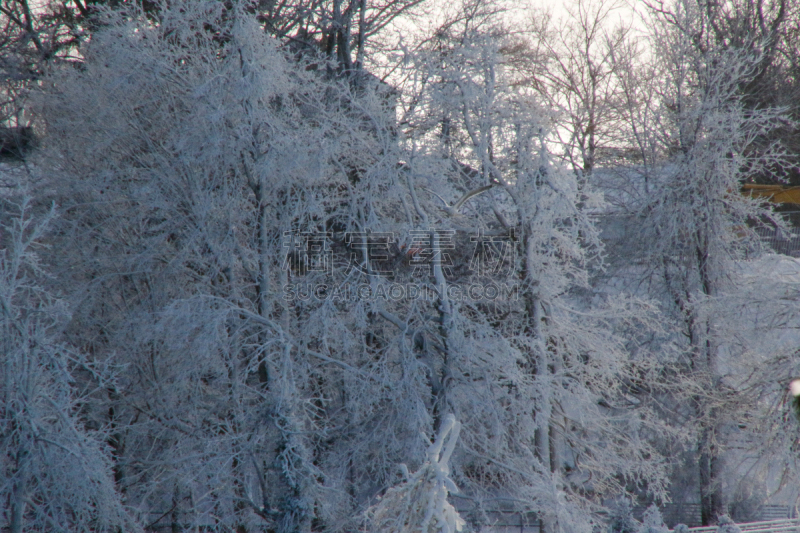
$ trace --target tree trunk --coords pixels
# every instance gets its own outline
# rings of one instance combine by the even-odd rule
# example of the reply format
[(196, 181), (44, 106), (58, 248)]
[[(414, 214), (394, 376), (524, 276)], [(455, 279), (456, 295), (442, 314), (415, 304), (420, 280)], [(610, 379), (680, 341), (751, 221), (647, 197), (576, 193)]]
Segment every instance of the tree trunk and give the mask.
[[(719, 451), (716, 444), (716, 426), (718, 418), (714, 408), (701, 404), (700, 415), (704, 425), (697, 443), (700, 485), (701, 517), (702, 525), (713, 525), (719, 515), (726, 514), (722, 490)], [(705, 330), (693, 338), (698, 345), (694, 351), (699, 360), (695, 362), (711, 382), (709, 386), (712, 391), (717, 388), (716, 344), (713, 335), (713, 326), (710, 318), (695, 317), (695, 322)], [(699, 231), (698, 239), (699, 245), (696, 250), (696, 258), (702, 294), (706, 298), (712, 298), (716, 293), (711, 273), (710, 256), (705, 235)]]
[(25, 470), (24, 465), (27, 454), (24, 450), (20, 449), (17, 454), (16, 461), (17, 465), (16, 474), (17, 479), (13, 481), (12, 497), (10, 503), (11, 508), (10, 529), (10, 533), (22, 533), (23, 529), (23, 518), (25, 511)]
[(720, 482), (721, 473), (720, 464), (715, 443), (715, 428), (710, 427), (703, 430), (698, 442), (698, 447), (701, 513), (702, 526), (716, 525), (717, 518), (722, 514), (726, 514), (726, 510)]

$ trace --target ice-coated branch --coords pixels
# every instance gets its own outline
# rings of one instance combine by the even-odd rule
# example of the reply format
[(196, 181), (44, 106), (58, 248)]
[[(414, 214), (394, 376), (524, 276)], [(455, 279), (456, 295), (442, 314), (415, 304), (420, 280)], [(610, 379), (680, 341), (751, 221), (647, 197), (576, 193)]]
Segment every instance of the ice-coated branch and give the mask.
[(448, 464), (460, 433), (461, 425), (451, 413), (443, 419), (438, 435), (427, 451), (427, 459), (420, 469), (409, 477), (407, 481), (397, 487), (389, 489), (380, 502), (369, 510), (367, 514), (374, 530), (389, 533), (454, 533), (462, 530), (465, 523), (456, 510), (447, 500), (449, 492), (459, 492), (456, 486), (449, 476), (450, 472)]

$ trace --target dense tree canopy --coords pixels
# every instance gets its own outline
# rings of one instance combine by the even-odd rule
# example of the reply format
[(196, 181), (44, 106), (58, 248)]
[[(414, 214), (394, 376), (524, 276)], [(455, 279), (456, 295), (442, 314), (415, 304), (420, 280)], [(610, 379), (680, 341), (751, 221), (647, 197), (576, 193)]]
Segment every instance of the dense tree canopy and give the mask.
[[(9, 29), (4, 58), (27, 71), (5, 90), (16, 110), (7, 127), (32, 124), (42, 141), (24, 174), (3, 192), (0, 304), (3, 313), (2, 454), (2, 528), (25, 529), (264, 531), (285, 532), (485, 528), (500, 512), (528, 513), (546, 532), (591, 531), (602, 519), (605, 505), (619, 496), (662, 502), (670, 496), (668, 448), (685, 446), (700, 474), (696, 489), (706, 523), (727, 509), (721, 482), (724, 426), (737, 415), (751, 421), (777, 393), (764, 379), (733, 380), (727, 367), (746, 368), (746, 350), (734, 351), (714, 314), (739, 295), (728, 282), (744, 253), (759, 244), (749, 225), (779, 220), (768, 209), (737, 193), (740, 182), (788, 167), (789, 154), (774, 132), (793, 127), (784, 110), (752, 104), (751, 88), (779, 49), (731, 37), (736, 7), (721, 30), (709, 25), (708, 13), (689, 0), (657, 6), (651, 39), (660, 55), (646, 67), (633, 54), (643, 46), (626, 27), (603, 30), (609, 6), (580, 1), (559, 41), (548, 23), (514, 26), (496, 1), (467, 0), (440, 12), (431, 35), (404, 37), (389, 54), (390, 26), (412, 19), (421, 2), (226, 2), (211, 0), (51, 4), (36, 12), (21, 0), (1, 8)], [(616, 204), (637, 240), (609, 248), (597, 222), (610, 211), (602, 195), (613, 180), (626, 188)], [(740, 410), (722, 408), (734, 387), (760, 389), (764, 402), (743, 402)], [(772, 346), (765, 369), (785, 368), (786, 351)], [(777, 3), (764, 27), (777, 36), (785, 16)], [(64, 463), (56, 449), (67, 450), (76, 460)], [(566, 56), (575, 42), (588, 54)], [(638, 289), (619, 289), (635, 279)]]

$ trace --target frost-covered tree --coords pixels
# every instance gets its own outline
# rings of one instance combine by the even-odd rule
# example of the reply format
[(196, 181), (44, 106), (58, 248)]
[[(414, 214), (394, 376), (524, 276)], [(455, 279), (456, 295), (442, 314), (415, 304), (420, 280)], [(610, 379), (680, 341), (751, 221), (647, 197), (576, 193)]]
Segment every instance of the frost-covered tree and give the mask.
[(45, 249), (47, 225), (51, 216), (34, 217), (29, 198), (16, 205), (5, 197), (0, 204), (0, 312), (0, 476), (0, 526), (11, 533), (38, 531), (136, 531), (139, 527), (127, 516), (114, 483), (105, 428), (91, 430), (83, 414), (94, 388), (113, 382), (113, 376), (104, 365), (94, 365), (85, 355), (58, 340), (59, 332), (68, 317), (68, 308), (43, 287), (44, 273), (38, 253)]
[[(135, 8), (103, 12), (103, 29), (94, 36), (82, 71), (57, 73), (44, 104), (55, 155), (54, 185), (66, 213), (59, 227), (63, 241), (78, 244), (59, 258), (59, 268), (80, 289), (72, 293), (81, 310), (73, 318), (74, 337), (99, 358), (116, 353), (130, 371), (120, 385), (107, 389), (118, 484), (151, 525), (199, 526), (226, 529), (266, 523), (282, 531), (309, 530), (313, 521), (334, 521), (354, 515), (345, 503), (359, 497), (360, 474), (348, 472), (348, 465), (367, 466), (370, 462), (326, 458), (324, 452), (356, 432), (346, 407), (362, 389), (385, 383), (380, 376), (364, 380), (364, 373), (339, 357), (362, 358), (364, 339), (349, 333), (360, 318), (330, 303), (313, 307), (286, 301), (284, 290), (301, 270), (286, 239), (335, 231), (343, 243), (343, 228), (357, 229), (376, 214), (368, 202), (386, 191), (372, 190), (369, 174), (395, 169), (396, 158), (387, 158), (393, 140), (382, 122), (389, 112), (367, 76), (356, 81), (325, 77), (324, 63), (293, 63), (242, 7), (216, 2), (163, 4), (156, 23)], [(77, 106), (72, 101), (79, 93), (90, 97)]]
[(451, 474), (476, 526), (496, 501), (509, 502), (513, 510), (538, 512), (550, 528), (590, 528), (589, 511), (633, 483), (663, 493), (663, 464), (642, 436), (654, 423), (644, 402), (634, 397), (634, 383), (647, 373), (646, 359), (633, 357), (618, 333), (624, 327), (646, 325), (645, 308), (624, 300), (586, 302), (587, 268), (601, 250), (587, 211), (594, 197), (552, 159), (546, 144), (548, 122), (533, 96), (512, 83), (513, 73), (504, 64), (508, 44), (492, 29), (494, 6), (478, 3), (462, 7), (460, 22), (409, 54), (398, 68), (414, 69), (400, 99), (403, 117), (398, 125), (393, 107), (397, 94), (368, 74), (343, 73), (324, 56), (301, 53), (266, 34), (244, 5), (208, 1), (164, 2), (154, 15), (132, 6), (102, 12), (102, 26), (85, 50), (83, 68), (53, 73), (41, 102), (49, 140), (45, 187), (63, 209), (52, 267), (69, 288), (74, 310), (68, 336), (97, 361), (115, 360), (124, 369), (118, 380), (97, 391), (108, 409), (91, 413), (111, 430), (116, 485), (147, 526), (217, 530), (327, 531), (359, 527), (359, 517), (375, 496), (397, 483), (398, 464), (424, 470), (431, 440), (454, 415), (465, 429), (450, 459)]
[(720, 533), (741, 533), (741, 529), (726, 513), (718, 518), (718, 527), (717, 531)]
[(460, 425), (450, 413), (442, 423), (436, 439), (429, 447), (426, 460), (420, 470), (409, 476), (402, 485), (389, 490), (375, 506), (367, 512), (373, 529), (390, 533), (408, 533), (420, 531), (427, 533), (455, 533), (462, 530), (465, 523), (456, 510), (447, 500), (448, 493), (459, 491), (449, 476), (449, 463), (460, 431)]
[(730, 272), (730, 283), (735, 286), (721, 297), (718, 315), (721, 325), (719, 329), (729, 350), (741, 356), (726, 361), (726, 382), (732, 385), (722, 404), (723, 408), (733, 412), (731, 416), (737, 427), (730, 446), (735, 450), (746, 450), (746, 454), (740, 454), (740, 464), (734, 464), (736, 470), (727, 474), (731, 493), (735, 488), (736, 505), (729, 509), (732, 516), (743, 521), (765, 501), (768, 493), (778, 493), (785, 488), (796, 485), (799, 458), (797, 444), (800, 431), (790, 384), (800, 372), (797, 356), (797, 283), (800, 278), (800, 271), (796, 259), (778, 254), (766, 254), (739, 264)]
[(641, 525), (637, 522), (633, 516), (633, 506), (631, 500), (625, 496), (617, 499), (608, 505), (608, 533), (637, 533)]
[(661, 10), (653, 35), (653, 50), (658, 50), (663, 91), (658, 92), (659, 107), (649, 116), (648, 140), (644, 183), (632, 183), (631, 189), (641, 193), (637, 200), (636, 217), (639, 231), (634, 238), (641, 252), (656, 294), (663, 294), (666, 312), (674, 318), (681, 331), (686, 354), (676, 385), (685, 395), (690, 410), (676, 410), (696, 427), (694, 452), (699, 470), (698, 483), (704, 525), (725, 512), (722, 457), (729, 426), (735, 422), (737, 401), (729, 369), (738, 356), (747, 352), (729, 341), (721, 317), (736, 289), (731, 277), (736, 261), (759, 245), (751, 224), (781, 225), (769, 209), (738, 192), (743, 181), (769, 173), (785, 164), (785, 156), (779, 145), (764, 140), (784, 123), (781, 109), (747, 110), (740, 88), (751, 79), (760, 59), (756, 47), (718, 47), (703, 29), (704, 20), (695, 2), (677, 1)]
[(643, 515), (641, 527), (639, 529), (639, 533), (666, 533), (670, 530), (665, 524), (662, 516), (658, 508), (654, 503), (645, 510)]
[[(660, 463), (643, 459), (651, 451), (640, 431), (653, 422), (625, 396), (638, 369), (620, 339), (614, 336), (616, 323), (631, 319), (630, 309), (607, 302), (581, 307), (575, 292), (587, 284), (587, 268), (599, 250), (597, 235), (584, 209), (594, 205), (592, 193), (553, 159), (546, 144), (550, 121), (533, 94), (517, 83), (520, 73), (514, 70), (512, 33), (500, 26), (492, 16), (493, 6), (480, 2), (466, 3), (455, 24), (446, 24), (414, 59), (419, 91), (410, 91), (404, 121), (413, 209), (411, 223), (449, 228), (456, 234), (465, 227), (499, 237), (511, 235), (509, 268), (474, 280), (508, 283), (519, 287), (518, 298), (490, 306), (480, 303), (449, 302), (442, 308), (445, 340), (440, 357), (443, 375), (450, 377), (445, 396), (466, 429), (463, 441), (467, 462), (457, 463), (455, 478), (464, 491), (486, 480), (496, 480), (493, 491), (514, 493), (522, 508), (537, 511), (549, 529), (584, 526), (585, 509), (601, 497), (622, 490), (621, 478), (644, 484), (659, 492)], [(494, 376), (500, 386), (474, 379), (477, 375)], [(445, 278), (440, 283), (458, 283)]]

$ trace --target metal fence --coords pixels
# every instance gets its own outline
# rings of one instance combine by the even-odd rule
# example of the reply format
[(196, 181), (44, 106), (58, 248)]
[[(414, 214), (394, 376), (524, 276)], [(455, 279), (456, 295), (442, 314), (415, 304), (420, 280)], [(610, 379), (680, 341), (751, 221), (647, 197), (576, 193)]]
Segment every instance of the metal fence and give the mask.
[[(736, 524), (743, 533), (796, 533), (800, 532), (800, 519), (796, 518), (791, 519), (775, 520)], [(689, 528), (690, 533), (714, 533), (718, 530), (718, 526), (709, 526), (705, 527)]]
[[(800, 521), (796, 508), (780, 505), (766, 505), (759, 508), (755, 515), (759, 521), (737, 524), (743, 533), (800, 533)], [(494, 521), (489, 527), (482, 530), (488, 533), (540, 533), (540, 525), (536, 515), (532, 513), (527, 514), (494, 512), (489, 514)], [(700, 526), (700, 504), (687, 504), (683, 505), (667, 504), (659, 509), (667, 524), (673, 526), (680, 523), (695, 527), (689, 527), (690, 533), (717, 533), (718, 526)], [(634, 512), (635, 517), (640, 519), (645, 508), (635, 507)]]
[(777, 253), (794, 257), (800, 257), (800, 230), (793, 228), (789, 232), (780, 231), (770, 228), (758, 228), (754, 231), (761, 237), (763, 243), (774, 252)]

